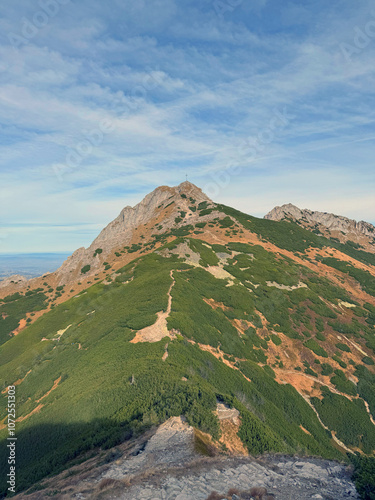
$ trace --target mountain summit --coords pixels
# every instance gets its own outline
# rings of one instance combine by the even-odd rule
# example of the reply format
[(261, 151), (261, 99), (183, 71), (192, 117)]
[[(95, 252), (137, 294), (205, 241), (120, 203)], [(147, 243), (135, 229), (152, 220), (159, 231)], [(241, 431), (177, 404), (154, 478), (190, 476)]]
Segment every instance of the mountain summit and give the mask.
[(186, 181), (175, 187), (162, 186), (157, 188), (146, 196), (141, 202), (134, 207), (126, 206), (117, 217), (105, 228), (101, 232), (91, 245), (90, 249), (101, 247), (106, 251), (119, 244), (126, 244), (130, 242), (135, 229), (141, 226), (145, 226), (155, 219), (160, 219), (160, 214), (169, 206), (174, 205), (170, 211), (163, 217), (163, 227), (168, 228), (172, 226), (174, 221), (172, 216), (177, 216), (178, 210), (187, 212), (188, 219), (195, 217), (190, 208), (193, 199), (196, 203), (206, 202), (213, 203), (198, 187)]
[[(174, 226), (182, 225), (187, 222), (191, 223), (198, 222), (199, 216), (195, 209), (196, 204), (214, 205), (212, 200), (203, 193), (201, 189), (190, 182), (186, 181), (175, 187), (161, 186), (150, 193), (139, 203), (134, 207), (126, 206), (116, 218), (106, 226), (87, 249), (82, 247), (75, 251), (60, 268), (57, 272), (60, 284), (74, 281), (80, 273), (80, 269), (84, 266), (91, 266), (88, 275), (94, 274), (109, 254), (127, 245), (131, 245), (138, 241), (141, 235), (144, 237), (148, 236), (161, 234)], [(176, 218), (181, 220), (176, 222)]]

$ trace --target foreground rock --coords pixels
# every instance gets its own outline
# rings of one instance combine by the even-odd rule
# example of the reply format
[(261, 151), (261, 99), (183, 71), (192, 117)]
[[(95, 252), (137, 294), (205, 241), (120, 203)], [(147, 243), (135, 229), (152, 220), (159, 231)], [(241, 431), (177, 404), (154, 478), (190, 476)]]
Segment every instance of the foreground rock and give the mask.
[(224, 457), (202, 458), (194, 450), (194, 429), (186, 424), (181, 418), (172, 418), (160, 427), (156, 433), (135, 456), (123, 461), (119, 460), (103, 475), (98, 487), (102, 492), (102, 498), (134, 500), (205, 500), (214, 490), (222, 494), (233, 488), (246, 492), (255, 487), (263, 487), (278, 500), (297, 499), (302, 500), (313, 499), (340, 500), (358, 498), (346, 466), (333, 462), (317, 459), (305, 459), (281, 456), (267, 456), (257, 459), (250, 457)]
[(213, 490), (223, 494), (233, 487), (241, 491), (248, 491), (255, 486), (262, 486), (278, 500), (303, 500), (318, 499), (335, 500), (354, 499), (358, 498), (355, 488), (349, 477), (346, 467), (337, 463), (315, 459), (298, 459), (287, 457), (269, 457), (261, 459), (224, 459), (200, 464), (202, 471), (197, 472), (197, 464), (192, 464), (183, 470), (177, 470), (166, 474), (162, 480), (154, 481), (152, 479), (139, 485), (128, 488), (122, 492), (118, 491), (121, 487), (118, 482), (107, 485), (110, 489), (115, 488), (106, 498), (133, 500), (205, 500)]
[[(198, 453), (197, 436), (204, 439), (206, 435), (198, 432), (190, 426), (180, 417), (173, 417), (158, 428), (90, 459), (42, 482), (39, 491), (23, 493), (15, 496), (15, 500), (41, 500), (52, 497), (56, 500), (116, 500), (205, 500), (214, 492), (224, 495), (231, 489), (249, 493), (252, 488), (265, 488), (268, 494), (256, 500), (308, 500), (313, 499), (335, 500), (358, 499), (354, 485), (350, 479), (350, 470), (347, 465), (321, 459), (271, 455), (259, 457), (218, 455), (214, 456), (204, 456)], [(239, 499), (249, 499), (249, 495), (240, 495)], [(210, 440), (206, 450), (210, 451)]]

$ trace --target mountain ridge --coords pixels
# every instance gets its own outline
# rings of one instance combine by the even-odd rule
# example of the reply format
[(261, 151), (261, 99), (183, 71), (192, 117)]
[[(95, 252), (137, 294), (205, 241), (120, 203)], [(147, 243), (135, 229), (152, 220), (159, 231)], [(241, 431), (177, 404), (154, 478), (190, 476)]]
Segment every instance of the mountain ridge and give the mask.
[(304, 227), (311, 230), (317, 234), (321, 234), (329, 237), (333, 237), (337, 239), (341, 242), (352, 241), (355, 243), (364, 245), (365, 249), (375, 253), (375, 227), (371, 224), (365, 221), (359, 221), (343, 216), (325, 212), (315, 211), (308, 209), (301, 209), (290, 203), (280, 206), (276, 206), (264, 216), (265, 219), (277, 221), (288, 220), (292, 220)]
[[(113, 246), (98, 253), (95, 242), (84, 259), (76, 262), (72, 279), (62, 284), (58, 272), (27, 282), (27, 286), (0, 291), (0, 378), (3, 392), (8, 385), (16, 384), (19, 396), (18, 427), (24, 444), (40, 438), (40, 446), (30, 446), (29, 455), (23, 456), (22, 489), (70, 462), (66, 459), (96, 447), (111, 447), (171, 417), (184, 416), (190, 425), (210, 435), (213, 443), (225, 454), (225, 431), (216, 413), (218, 402), (236, 410), (239, 416), (234, 433), (249, 453), (277, 452), (316, 455), (331, 459), (347, 460), (346, 454), (373, 455), (375, 448), (375, 401), (372, 388), (375, 383), (375, 255), (364, 250), (317, 235), (293, 222), (259, 219), (212, 201), (188, 182), (181, 187), (156, 190), (138, 210), (140, 224), (123, 232), (121, 225), (134, 210), (126, 208), (119, 221), (105, 229), (104, 235), (120, 225), (120, 237)], [(0, 436), (6, 432), (3, 416), (5, 408), (0, 405)], [(89, 256), (100, 264), (83, 272)], [(52, 421), (56, 427), (46, 431)]]

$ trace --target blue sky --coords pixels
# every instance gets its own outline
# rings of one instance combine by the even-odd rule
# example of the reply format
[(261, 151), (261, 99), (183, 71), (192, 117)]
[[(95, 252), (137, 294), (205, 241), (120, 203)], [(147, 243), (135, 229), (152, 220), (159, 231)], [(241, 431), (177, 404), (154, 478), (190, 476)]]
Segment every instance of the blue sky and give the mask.
[(375, 9), (373, 1), (323, 0), (286, 1), (270, 0), (114, 0), (13, 0), (0, 15), (0, 253), (25, 252), (67, 252), (90, 244), (101, 228), (114, 218), (125, 205), (134, 205), (159, 184), (177, 185), (187, 177), (216, 200), (261, 217), (274, 206), (290, 202), (304, 208), (328, 211), (375, 223), (374, 169), (375, 111)]

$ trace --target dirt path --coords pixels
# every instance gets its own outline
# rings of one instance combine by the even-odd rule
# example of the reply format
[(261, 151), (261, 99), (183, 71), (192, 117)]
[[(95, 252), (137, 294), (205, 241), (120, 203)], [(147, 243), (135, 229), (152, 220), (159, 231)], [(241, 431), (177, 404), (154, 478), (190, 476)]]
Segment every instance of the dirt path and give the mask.
[(173, 279), (168, 292), (168, 304), (166, 312), (162, 311), (157, 313), (157, 319), (155, 323), (138, 331), (135, 336), (129, 343), (150, 342), (157, 342), (168, 336), (172, 339), (175, 338), (175, 334), (169, 331), (167, 325), (167, 319), (171, 311), (172, 300), (171, 291), (175, 283), (173, 275), (173, 270), (170, 271), (170, 277)]
[(327, 430), (331, 433), (332, 437), (333, 440), (342, 448), (353, 455), (354, 451), (347, 447), (344, 443), (337, 438), (334, 432), (325, 425), (321, 419), (319, 414), (313, 405), (310, 401), (308, 397), (304, 395), (296, 389), (303, 398), (312, 409), (316, 415), (320, 423), (323, 427), (323, 428)]
[(366, 408), (368, 414), (371, 421), (374, 426), (375, 424), (375, 420), (374, 420), (370, 410), (369, 405), (364, 399), (360, 398), (358, 399), (362, 399)]
[(51, 389), (39, 399), (35, 401), (38, 403), (48, 396), (52, 391), (56, 389), (61, 380), (62, 377), (60, 376), (59, 378), (55, 380), (53, 385)]
[[(364, 403), (365, 407), (370, 419), (371, 423), (375, 426), (375, 421), (371, 413), (368, 403), (362, 398), (358, 397), (351, 397), (345, 394), (338, 391), (330, 385), (315, 378), (306, 374), (298, 373), (299, 376), (303, 376), (307, 379), (325, 386), (329, 388), (331, 392), (347, 398), (351, 400), (356, 399), (361, 399)], [(317, 411), (310, 401), (309, 396), (305, 395), (294, 385), (290, 382), (283, 381), (279, 377), (279, 381), (283, 383), (290, 383), (304, 399), (314, 411), (323, 427), (331, 432), (333, 438), (336, 443), (347, 451), (353, 454), (353, 450), (351, 450), (335, 436), (334, 432), (329, 429), (328, 427), (323, 424)], [(292, 375), (296, 375), (295, 372), (287, 370), (276, 370), (280, 373), (277, 374), (282, 377), (282, 373)]]

